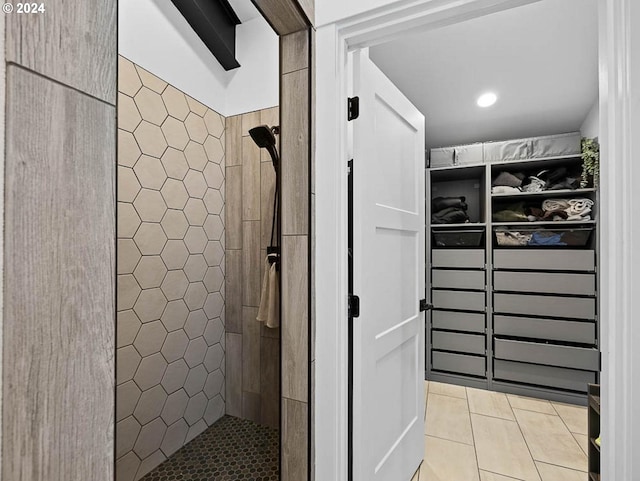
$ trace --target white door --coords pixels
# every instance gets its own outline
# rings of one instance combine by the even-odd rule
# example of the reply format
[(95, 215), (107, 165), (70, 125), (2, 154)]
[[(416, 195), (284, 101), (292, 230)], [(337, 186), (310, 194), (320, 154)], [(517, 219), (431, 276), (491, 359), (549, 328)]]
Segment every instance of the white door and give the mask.
[(424, 117), (370, 60), (366, 48), (354, 54), (354, 94), (359, 97), (360, 116), (351, 122), (353, 129), (353, 293), (360, 297), (360, 316), (353, 321), (353, 481), (410, 481), (424, 456), (424, 313), (419, 310), (419, 302), (425, 295), (424, 260), (425, 252)]

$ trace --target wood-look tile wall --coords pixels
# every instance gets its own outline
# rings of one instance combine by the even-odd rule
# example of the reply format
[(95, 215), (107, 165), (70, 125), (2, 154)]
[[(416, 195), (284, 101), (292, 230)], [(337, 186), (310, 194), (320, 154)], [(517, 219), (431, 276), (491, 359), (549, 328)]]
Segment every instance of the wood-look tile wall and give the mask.
[(46, 14), (6, 15), (6, 83), (6, 143), (4, 281), (3, 334), (2, 479), (16, 481), (79, 480), (112, 481), (114, 474), (114, 428), (115, 254), (116, 0), (106, 0), (96, 3), (76, 3), (53, 0), (46, 3)]
[(275, 427), (279, 426), (279, 403), (280, 329), (265, 328), (256, 318), (259, 302), (266, 250), (270, 242), (273, 201), (275, 190), (275, 175), (269, 154), (263, 149), (259, 149), (249, 136), (248, 129), (264, 124), (271, 126), (279, 124), (278, 107), (267, 109), (226, 118), (226, 334), (227, 338), (226, 365), (227, 378), (226, 389), (226, 406), (227, 414), (253, 420), (259, 423)]

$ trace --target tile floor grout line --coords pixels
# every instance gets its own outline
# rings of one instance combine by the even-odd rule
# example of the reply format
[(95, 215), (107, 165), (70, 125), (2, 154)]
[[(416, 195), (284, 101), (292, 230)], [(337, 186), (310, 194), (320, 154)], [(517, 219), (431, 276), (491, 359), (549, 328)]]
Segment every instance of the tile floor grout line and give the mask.
[(493, 474), (510, 479), (516, 481), (526, 481), (519, 478), (514, 478), (510, 476), (495, 472), (495, 471), (488, 470), (486, 469), (481, 470), (492, 474)]
[(477, 449), (476, 445), (472, 419), (471, 416), (471, 412), (469, 398), (469, 392), (467, 387), (465, 387), (465, 391), (467, 403), (469, 421), (470, 425), (474, 451), (476, 460), (476, 465), (478, 473), (478, 480), (481, 481), (481, 477), (480, 468)]
[(465, 446), (474, 446), (473, 444), (469, 444), (459, 441), (441, 437), (439, 436), (434, 435), (425, 433), (425, 437), (429, 437), (437, 439), (451, 442), (459, 444)]
[(586, 471), (581, 470), (553, 463), (545, 461), (536, 461), (534, 462), (552, 466), (568, 470), (573, 471), (580, 473), (588, 474), (588, 472)]
[(516, 423), (521, 434), (533, 463), (535, 469), (538, 474), (538, 478), (542, 481), (542, 477), (540, 472), (536, 463), (536, 459), (534, 457), (528, 442), (521, 427), (515, 412), (515, 408), (511, 407), (514, 412), (514, 417), (516, 417)]

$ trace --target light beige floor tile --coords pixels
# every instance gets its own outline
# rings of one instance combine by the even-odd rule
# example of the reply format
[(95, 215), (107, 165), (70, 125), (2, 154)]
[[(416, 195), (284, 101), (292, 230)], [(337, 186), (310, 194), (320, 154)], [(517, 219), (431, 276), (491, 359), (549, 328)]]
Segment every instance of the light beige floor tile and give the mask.
[(479, 477), (474, 448), (471, 446), (447, 440), (426, 436), (425, 451), (425, 459), (421, 467), (420, 474), (420, 480), (429, 481), (478, 481)]
[(583, 481), (587, 480), (587, 472), (574, 470), (548, 464), (539, 462), (536, 462), (536, 465), (542, 478), (542, 481)]
[(584, 435), (580, 434), (572, 433), (573, 436), (576, 440), (582, 449), (584, 453), (588, 455), (589, 442), (588, 435)]
[(575, 439), (558, 416), (517, 409), (514, 409), (514, 413), (526, 440), (532, 456), (534, 460), (574, 469), (587, 471), (587, 458)]
[(474, 414), (471, 415), (476, 451), (480, 469), (526, 481), (540, 481), (537, 471), (517, 422)]
[(467, 395), (470, 412), (490, 416), (511, 420), (515, 420), (512, 410), (505, 394), (503, 393), (489, 391), (471, 388), (467, 388)]
[(586, 407), (557, 403), (551, 403), (568, 428), (573, 433), (587, 435), (588, 431), (588, 422), (587, 409)]
[(512, 477), (504, 476), (499, 474), (493, 473), (486, 471), (482, 471), (481, 469), (480, 474), (480, 480), (483, 481), (522, 481)]
[(468, 400), (431, 393), (430, 392), (425, 425), (425, 434), (449, 440), (463, 443), (473, 445), (473, 439), (467, 401)]
[(549, 401), (536, 399), (525, 397), (508, 394), (507, 397), (510, 403), (512, 408), (538, 412), (555, 415), (557, 414), (553, 407)]
[(429, 384), (429, 392), (431, 393), (444, 395), (466, 399), (466, 391), (465, 387), (451, 384), (447, 384), (438, 382), (430, 381)]

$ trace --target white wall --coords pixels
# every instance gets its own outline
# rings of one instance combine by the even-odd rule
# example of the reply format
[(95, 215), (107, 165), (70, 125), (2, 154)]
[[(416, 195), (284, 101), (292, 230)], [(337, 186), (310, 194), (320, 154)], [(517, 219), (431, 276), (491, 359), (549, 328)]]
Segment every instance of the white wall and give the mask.
[(580, 131), (583, 137), (592, 138), (599, 137), (599, 101), (597, 98), (593, 105), (580, 128)]
[(236, 33), (236, 56), (242, 67), (229, 72), (225, 71), (195, 33), (170, 0), (131, 0), (119, 2), (119, 53), (180, 89), (225, 116), (261, 109), (278, 105), (279, 92), (278, 83), (278, 37), (261, 16), (238, 26)]

